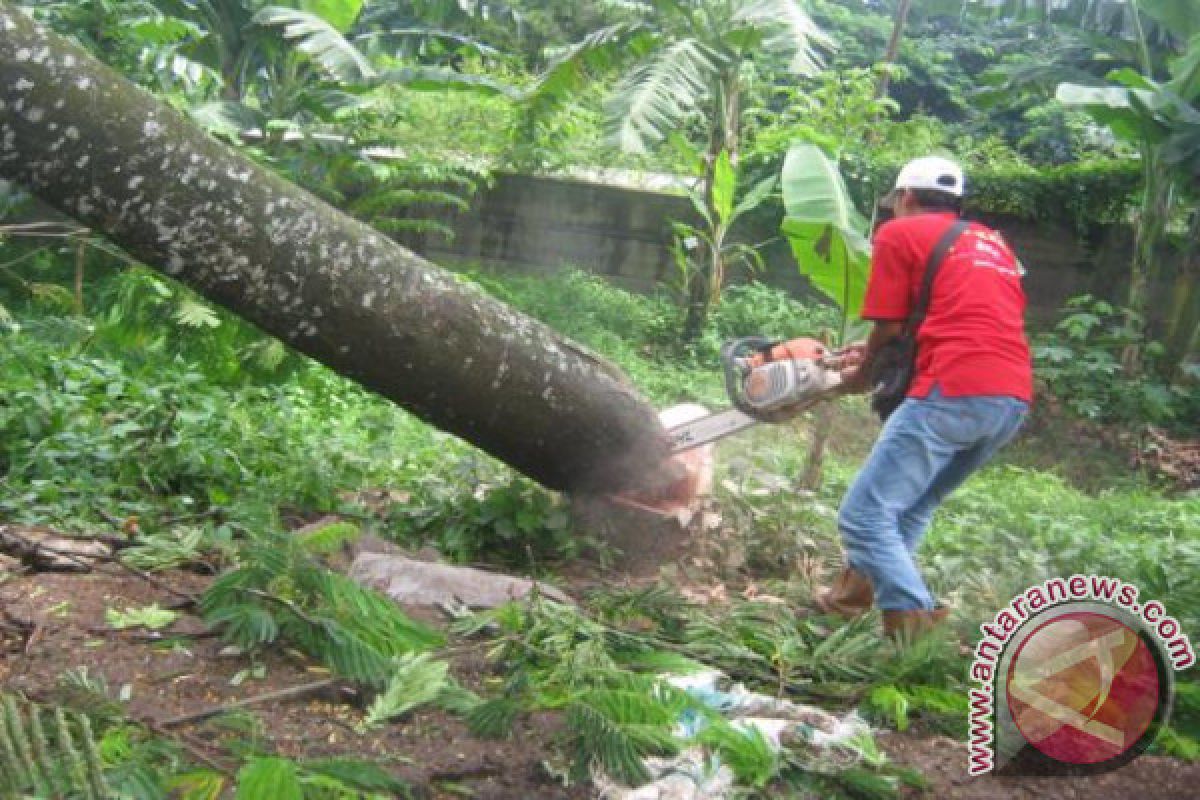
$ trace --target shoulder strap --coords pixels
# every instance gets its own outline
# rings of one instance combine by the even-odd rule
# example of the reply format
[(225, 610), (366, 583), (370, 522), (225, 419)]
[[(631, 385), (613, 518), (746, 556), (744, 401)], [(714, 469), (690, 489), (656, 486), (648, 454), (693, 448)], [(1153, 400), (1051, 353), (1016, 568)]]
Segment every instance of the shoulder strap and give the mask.
[(933, 282), (944, 258), (954, 243), (969, 225), (969, 220), (959, 219), (947, 229), (938, 241), (928, 258), (925, 268), (921, 289), (916, 302), (906, 322), (906, 330), (910, 335), (914, 334), (922, 322), (927, 312), (931, 294)]

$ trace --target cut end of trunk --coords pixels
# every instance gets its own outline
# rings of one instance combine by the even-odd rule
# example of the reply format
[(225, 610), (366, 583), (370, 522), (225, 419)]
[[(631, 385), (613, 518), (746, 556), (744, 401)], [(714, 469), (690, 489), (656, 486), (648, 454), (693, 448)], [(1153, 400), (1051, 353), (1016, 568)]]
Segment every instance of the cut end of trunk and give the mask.
[[(668, 467), (661, 472), (672, 477), (660, 485), (634, 488), (612, 496), (611, 500), (615, 503), (653, 513), (680, 518), (681, 523), (686, 525), (692, 515), (711, 492), (714, 467), (714, 445), (708, 444), (676, 454), (668, 459)], [(671, 428), (706, 416), (710, 412), (699, 404), (683, 404), (663, 410), (659, 416), (664, 428)]]

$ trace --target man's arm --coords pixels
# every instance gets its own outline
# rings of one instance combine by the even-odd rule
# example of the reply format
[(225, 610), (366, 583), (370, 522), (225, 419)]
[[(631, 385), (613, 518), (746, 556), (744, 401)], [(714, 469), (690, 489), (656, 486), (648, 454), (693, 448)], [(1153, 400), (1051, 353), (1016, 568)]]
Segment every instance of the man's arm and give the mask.
[(873, 360), (884, 344), (902, 333), (904, 325), (904, 321), (876, 320), (866, 341), (852, 344), (842, 350), (831, 366), (839, 370), (842, 380), (840, 391), (845, 394), (865, 393), (870, 390), (869, 379), (873, 365)]

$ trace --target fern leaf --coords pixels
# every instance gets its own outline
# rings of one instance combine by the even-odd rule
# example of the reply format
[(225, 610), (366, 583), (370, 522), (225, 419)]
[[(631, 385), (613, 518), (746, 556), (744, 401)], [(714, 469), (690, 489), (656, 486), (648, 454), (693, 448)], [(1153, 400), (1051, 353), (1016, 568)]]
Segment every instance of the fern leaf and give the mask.
[[(45, 711), (35, 704), (19, 702), (15, 696), (6, 694), (0, 696), (0, 778), (0, 797), (11, 791), (31, 791), (38, 797), (77, 796), (87, 798), (107, 798), (108, 794), (101, 761), (89, 721), (82, 715), (71, 714), (60, 707)], [(47, 738), (42, 719), (43, 712), (54, 720), (54, 740)], [(70, 729), (73, 721), (78, 724), (78, 733), (73, 736)]]
[(288, 355), (288, 351), (285, 345), (277, 339), (271, 338), (266, 338), (247, 347), (242, 355), (243, 360), (252, 362), (259, 368), (267, 372), (273, 372), (281, 366)]
[(649, 756), (671, 756), (679, 752), (680, 742), (672, 733), (678, 717), (675, 709), (639, 692), (620, 690), (593, 690), (583, 694), (567, 708), (567, 725), (574, 739), (576, 754), (576, 770), (581, 771), (594, 761), (612, 777), (630, 786), (637, 786), (647, 781), (650, 776), (642, 760)]
[(467, 715), (467, 724), (472, 733), (481, 738), (497, 739), (508, 737), (521, 706), (512, 699), (501, 697), (482, 702)]
[(433, 661), (425, 654), (401, 656), (397, 661), (392, 675), (384, 692), (377, 697), (370, 707), (361, 727), (365, 730), (402, 715), (421, 705), (434, 701), (447, 685), (448, 665), (446, 661)]
[(16, 746), (17, 756), (22, 764), (25, 787), (34, 787), (38, 792), (47, 793), (53, 792), (42, 772), (41, 766), (34, 760), (34, 748), (30, 743), (29, 731), (25, 729), (25, 721), (17, 704), (17, 699), (8, 694), (4, 699), (5, 721), (8, 727), (8, 735), (12, 736), (13, 745)]
[(29, 707), (29, 738), (34, 749), (35, 767), (33, 771), (40, 769), (50, 792), (58, 792), (59, 786), (71, 789), (71, 778), (62, 767), (60, 760), (50, 758), (50, 746), (46, 736), (46, 731), (42, 727), (42, 716), (33, 705)]
[(102, 800), (110, 796), (109, 789), (105, 781), (103, 765), (89, 718), (84, 714), (79, 714), (78, 719), (81, 729), (81, 737), (86, 763), (86, 773), (89, 785), (94, 796)]
[(70, 786), (83, 791), (85, 797), (92, 798), (91, 784), (87, 776), (87, 769), (82, 755), (75, 745), (70, 732), (65, 712), (61, 707), (55, 707), (54, 712), (55, 727), (58, 750), (62, 755), (62, 770), (65, 786)]
[(220, 326), (220, 319), (215, 310), (200, 300), (190, 297), (183, 297), (175, 313), (175, 318), (178, 323), (183, 326), (196, 329), (207, 328), (216, 328)]
[(205, 614), (204, 619), (209, 626), (221, 628), (223, 638), (246, 651), (262, 644), (274, 641), (279, 635), (279, 625), (274, 615), (262, 607), (247, 603), (239, 603), (222, 607)]
[(19, 744), (19, 733), (22, 727), (21, 719), (16, 713), (16, 703), (6, 696), (0, 704), (0, 752), (5, 768), (0, 775), (0, 788), (14, 790), (29, 787), (33, 781), (29, 769), (30, 758)]
[(439, 707), (451, 713), (466, 716), (483, 703), (480, 697), (473, 692), (453, 681), (448, 681), (447, 685), (441, 691), (435, 701)]
[(8, 725), (0, 718), (0, 797), (4, 793), (13, 792), (27, 783), (28, 779), (24, 772), (22, 761), (18, 757), (15, 746), (8, 731)]
[(336, 673), (351, 680), (371, 686), (378, 686), (386, 681), (389, 673), (390, 659), (334, 620), (323, 618), (306, 620), (288, 616), (281, 621), (281, 631), (286, 639), (293, 641), (303, 650), (317, 658)]

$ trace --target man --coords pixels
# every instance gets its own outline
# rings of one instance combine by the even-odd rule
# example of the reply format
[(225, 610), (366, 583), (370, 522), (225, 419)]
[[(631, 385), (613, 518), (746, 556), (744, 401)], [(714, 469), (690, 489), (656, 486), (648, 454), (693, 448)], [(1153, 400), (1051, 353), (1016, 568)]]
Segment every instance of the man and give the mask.
[[(848, 563), (832, 587), (818, 591), (815, 602), (822, 611), (853, 617), (867, 612), (874, 602), (881, 610), (886, 635), (917, 634), (942, 620), (948, 611), (937, 604), (918, 571), (913, 556), (935, 510), (942, 500), (1014, 436), (1024, 419), (1033, 395), (1030, 355), (1023, 328), (1024, 297), (1019, 264), (1002, 237), (984, 226), (971, 222), (946, 253), (930, 291), (927, 314), (918, 331), (916, 370), (905, 399), (887, 420), (867, 460), (844, 498), (838, 521)], [(894, 210), (894, 219), (882, 224), (875, 235), (869, 280), (861, 316), (875, 323), (867, 341), (852, 348), (841, 369), (847, 393), (869, 392), (872, 362), (883, 343), (900, 334), (920, 291), (926, 263), (938, 242), (960, 215), (965, 180), (960, 166), (942, 157), (924, 157), (905, 165), (882, 205)]]

